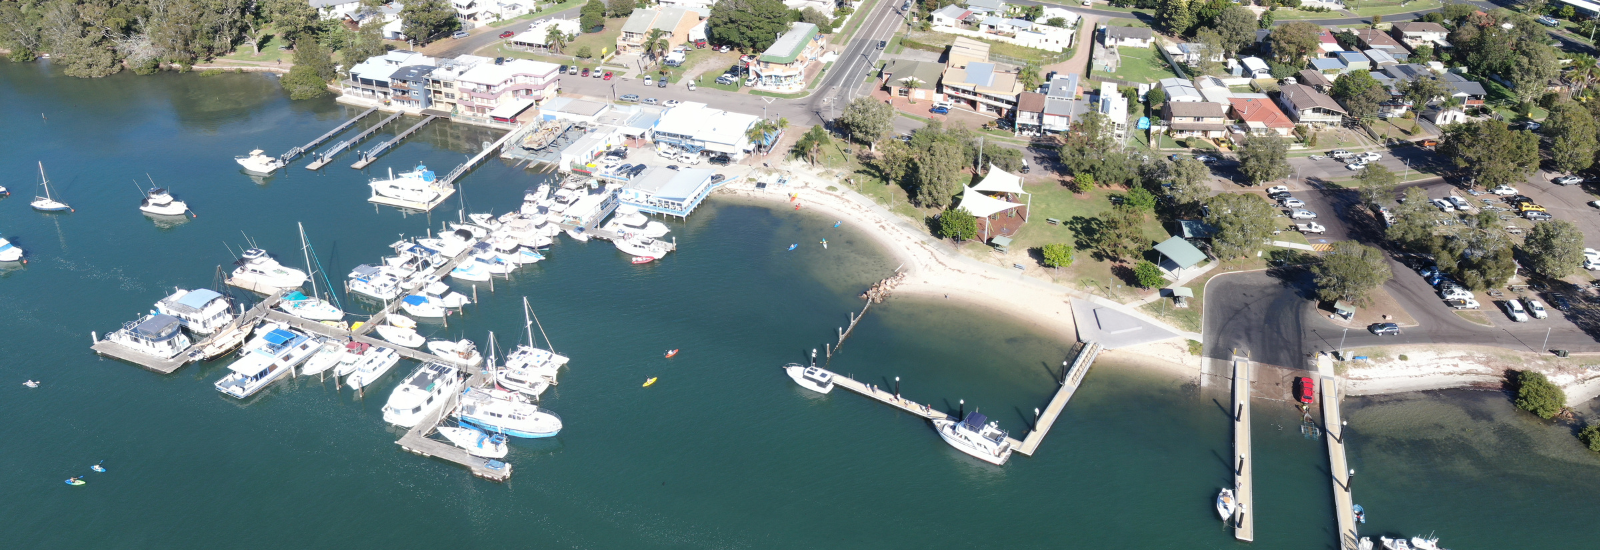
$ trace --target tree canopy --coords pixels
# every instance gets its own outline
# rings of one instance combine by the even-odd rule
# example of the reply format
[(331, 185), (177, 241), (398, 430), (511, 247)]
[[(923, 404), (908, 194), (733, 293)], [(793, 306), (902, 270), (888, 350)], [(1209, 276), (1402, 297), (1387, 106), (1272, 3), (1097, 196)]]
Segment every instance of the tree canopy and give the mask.
[(408, 38), (415, 41), (420, 45), (426, 44), (443, 35), (461, 29), (461, 24), (453, 4), (446, 0), (408, 0), (401, 11), (403, 33)]
[(1495, 120), (1484, 120), (1451, 125), (1437, 150), (1474, 179), (1475, 184), (1488, 188), (1522, 181), (1537, 168), (1539, 161), (1539, 138), (1531, 132), (1512, 130), (1506, 122)]
[(1443, 217), (1443, 213), (1429, 203), (1427, 191), (1419, 187), (1406, 188), (1403, 201), (1392, 210), (1394, 221), (1387, 229), (1387, 238), (1414, 251), (1429, 251), (1435, 242), (1434, 229)]
[(1517, 382), (1518, 388), (1515, 403), (1517, 407), (1546, 419), (1552, 418), (1566, 406), (1566, 396), (1561, 388), (1548, 380), (1543, 374), (1531, 371), (1520, 371), (1517, 376)]
[(1073, 261), (1073, 249), (1071, 245), (1061, 243), (1045, 244), (1041, 249), (1041, 253), (1044, 265), (1057, 268), (1070, 266)]
[(1393, 275), (1385, 255), (1381, 250), (1352, 241), (1338, 241), (1312, 268), (1319, 298), (1325, 301), (1343, 300), (1363, 306), (1370, 302), (1369, 293), (1391, 279)]
[(1542, 129), (1551, 139), (1550, 149), (1552, 160), (1559, 171), (1572, 173), (1588, 169), (1595, 163), (1595, 150), (1600, 149), (1600, 142), (1597, 142), (1597, 128), (1594, 118), (1588, 109), (1581, 105), (1571, 101), (1561, 101), (1552, 107)]
[(1303, 64), (1308, 55), (1320, 47), (1320, 35), (1323, 29), (1315, 24), (1304, 21), (1295, 21), (1286, 24), (1277, 26), (1271, 30), (1268, 39), (1275, 58), (1279, 61), (1287, 64), (1296, 65)]
[(1236, 53), (1240, 51), (1254, 43), (1258, 20), (1256, 15), (1250, 10), (1241, 5), (1230, 3), (1217, 17), (1213, 27), (1223, 40), (1223, 47), (1230, 54)]
[(1252, 185), (1259, 185), (1265, 182), (1284, 178), (1290, 176), (1292, 170), (1287, 160), (1288, 144), (1287, 139), (1273, 135), (1264, 135), (1252, 134), (1245, 138), (1239, 149), (1240, 171), (1250, 178)]
[(1536, 224), (1528, 232), (1522, 247), (1529, 260), (1529, 267), (1541, 274), (1551, 278), (1560, 279), (1580, 269), (1584, 260), (1584, 234), (1574, 223), (1564, 220), (1555, 220)]
[(938, 232), (940, 237), (957, 241), (971, 240), (977, 236), (976, 218), (964, 208), (952, 207), (942, 212), (938, 221)]
[(317, 98), (330, 93), (327, 88), (328, 82), (337, 75), (330, 55), (314, 38), (304, 37), (295, 43), (294, 64), (289, 73), (279, 81), (293, 100)]
[(750, 52), (761, 52), (770, 46), (795, 20), (795, 14), (779, 0), (723, 0), (713, 5), (706, 25), (708, 33), (714, 42), (728, 44)]
[(868, 96), (863, 96), (851, 101), (845, 108), (838, 120), (841, 125), (848, 130), (853, 140), (866, 143), (875, 143), (893, 130), (893, 123), (896, 113), (892, 106)]
[(1389, 91), (1365, 70), (1356, 70), (1338, 76), (1329, 95), (1344, 105), (1350, 116), (1360, 119), (1366, 119), (1376, 116), (1380, 103), (1391, 98)]
[(585, 5), (580, 8), (580, 32), (595, 32), (604, 25), (607, 9), (606, 5), (599, 0), (589, 0)]
[(1398, 177), (1390, 170), (1380, 164), (1372, 163), (1364, 167), (1356, 176), (1357, 186), (1363, 201), (1372, 205), (1381, 205), (1394, 197), (1394, 191), (1398, 182)]
[(1263, 248), (1272, 234), (1275, 212), (1271, 204), (1259, 195), (1235, 193), (1223, 193), (1210, 197), (1207, 202), (1209, 211), (1204, 220), (1217, 230), (1212, 239), (1212, 251), (1218, 258), (1229, 259), (1248, 255)]

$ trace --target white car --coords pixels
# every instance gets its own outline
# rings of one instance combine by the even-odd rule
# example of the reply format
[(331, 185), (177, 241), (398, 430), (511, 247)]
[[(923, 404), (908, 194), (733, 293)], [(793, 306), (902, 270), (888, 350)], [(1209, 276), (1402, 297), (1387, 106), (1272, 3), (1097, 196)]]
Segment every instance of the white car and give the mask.
[(1285, 186), (1280, 185), (1276, 186), (1269, 187), (1266, 191), (1269, 195), (1275, 193), (1285, 192), (1289, 192), (1289, 189)]
[(1586, 257), (1584, 261), (1583, 266), (1586, 270), (1600, 270), (1600, 259)]
[(1496, 195), (1506, 196), (1519, 194), (1519, 192), (1516, 188), (1504, 185), (1501, 185), (1490, 190), (1490, 192)]
[(1569, 175), (1556, 178), (1551, 181), (1559, 185), (1575, 185), (1583, 182), (1585, 178)]
[(1512, 299), (1503, 302), (1508, 317), (1515, 322), (1527, 322), (1529, 317), (1519, 301)]
[(1317, 213), (1303, 209), (1297, 209), (1290, 212), (1290, 217), (1293, 219), (1313, 219), (1317, 217)]
[(1429, 202), (1444, 212), (1453, 212), (1456, 210), (1453, 204), (1443, 199), (1433, 199)]
[(1320, 234), (1325, 233), (1326, 229), (1324, 226), (1315, 222), (1308, 222), (1310, 223), (1296, 224), (1295, 226), (1297, 230), (1303, 233), (1316, 234)]
[(670, 107), (674, 107), (680, 105), (682, 101), (676, 100), (667, 100), (663, 102), (663, 106)]
[(1457, 210), (1464, 211), (1468, 210), (1471, 206), (1470, 203), (1463, 198), (1455, 195), (1452, 195), (1446, 198)]
[(1548, 315), (1547, 311), (1540, 302), (1532, 298), (1525, 297), (1521, 299), (1525, 304), (1527, 311), (1536, 319), (1546, 319)]
[(1381, 154), (1373, 152), (1368, 152), (1360, 154), (1357, 158), (1361, 161), (1364, 162), (1374, 162), (1382, 158)]
[(1600, 251), (1592, 248), (1584, 248), (1583, 253), (1586, 259), (1592, 260), (1600, 262)]
[(1456, 299), (1470, 299), (1475, 297), (1470, 291), (1460, 287), (1444, 287), (1439, 292), (1440, 297), (1447, 300)]
[(1303, 200), (1291, 197), (1280, 200), (1281, 206), (1288, 208), (1300, 208), (1306, 206)]
[(1328, 158), (1323, 155), (1310, 155), (1308, 158), (1311, 160), (1322, 160), (1326, 158)]
[(1345, 168), (1351, 171), (1357, 171), (1361, 170), (1366, 167), (1366, 163), (1357, 161), (1346, 165)]

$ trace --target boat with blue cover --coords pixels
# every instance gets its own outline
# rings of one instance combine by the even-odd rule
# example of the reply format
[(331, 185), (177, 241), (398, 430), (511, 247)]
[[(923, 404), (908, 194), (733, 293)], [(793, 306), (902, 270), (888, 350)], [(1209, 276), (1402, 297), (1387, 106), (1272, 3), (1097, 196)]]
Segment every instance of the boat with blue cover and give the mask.
[(237, 360), (229, 366), (230, 374), (215, 383), (216, 390), (239, 399), (248, 397), (292, 371), (295, 367), (321, 348), (320, 343), (313, 340), (306, 334), (279, 323), (268, 323), (257, 329), (258, 336), (246, 343)]
[(395, 175), (391, 169), (389, 179), (373, 179), (369, 185), (375, 195), (388, 198), (417, 203), (428, 204), (437, 199), (441, 194), (435, 173), (427, 169), (425, 165), (419, 164), (415, 170)]

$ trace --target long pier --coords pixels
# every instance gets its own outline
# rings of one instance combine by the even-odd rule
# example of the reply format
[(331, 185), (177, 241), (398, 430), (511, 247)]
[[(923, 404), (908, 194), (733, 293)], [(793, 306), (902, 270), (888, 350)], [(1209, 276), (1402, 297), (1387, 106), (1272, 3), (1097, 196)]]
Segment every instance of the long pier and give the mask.
[(1357, 528), (1354, 516), (1352, 489), (1350, 485), (1350, 472), (1344, 447), (1344, 426), (1341, 415), (1341, 405), (1337, 380), (1331, 359), (1326, 353), (1317, 357), (1317, 366), (1324, 421), (1334, 498), (1336, 520), (1339, 528), (1340, 548), (1352, 550), (1358, 548)]
[(520, 132), (510, 131), (464, 163), (455, 168), (440, 180), (444, 185), (452, 185), (467, 172), (503, 148), (506, 143)]
[(405, 113), (397, 112), (381, 120), (376, 124), (364, 130), (359, 134), (347, 140), (342, 141), (331, 148), (316, 155), (317, 159), (307, 165), (308, 170), (317, 170), (332, 162), (334, 157), (345, 150), (364, 140), (384, 127), (400, 118)]
[(242, 313), (231, 323), (193, 344), (188, 348), (171, 358), (165, 359), (148, 355), (126, 346), (107, 340), (102, 340), (92, 333), (93, 343), (91, 347), (97, 354), (125, 361), (162, 374), (171, 374), (188, 363), (204, 359), (203, 351), (210, 347), (215, 339), (229, 335), (234, 335), (233, 328), (241, 326), (250, 326), (272, 313), (271, 308), (278, 303), (287, 291), (277, 290), (250, 309)]
[(1236, 464), (1234, 474), (1236, 507), (1234, 532), (1236, 539), (1244, 541), (1253, 541), (1253, 473), (1251, 439), (1251, 363), (1247, 358), (1237, 356), (1233, 357), (1233, 385), (1235, 458)]
[(392, 138), (367, 151), (361, 153), (361, 158), (351, 166), (355, 169), (363, 169), (378, 159), (381, 155), (416, 131), (439, 117), (432, 115), (427, 115), (419, 122), (396, 135)]
[(352, 126), (358, 121), (377, 111), (377, 107), (372, 107), (304, 145), (291, 149), (279, 158), (286, 164), (291, 161)]

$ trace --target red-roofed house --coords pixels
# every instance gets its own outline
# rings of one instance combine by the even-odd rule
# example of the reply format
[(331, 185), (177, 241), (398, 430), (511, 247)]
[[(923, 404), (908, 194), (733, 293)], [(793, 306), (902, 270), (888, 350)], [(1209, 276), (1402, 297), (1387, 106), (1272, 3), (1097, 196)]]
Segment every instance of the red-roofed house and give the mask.
[(1333, 33), (1329, 29), (1323, 28), (1319, 36), (1319, 49), (1325, 57), (1325, 55), (1344, 50), (1344, 48), (1340, 47)]
[(1279, 108), (1277, 104), (1265, 97), (1248, 97), (1242, 98), (1230, 98), (1232, 116), (1242, 122), (1249, 132), (1259, 134), (1273, 133), (1282, 136), (1288, 136), (1295, 126), (1295, 122)]

